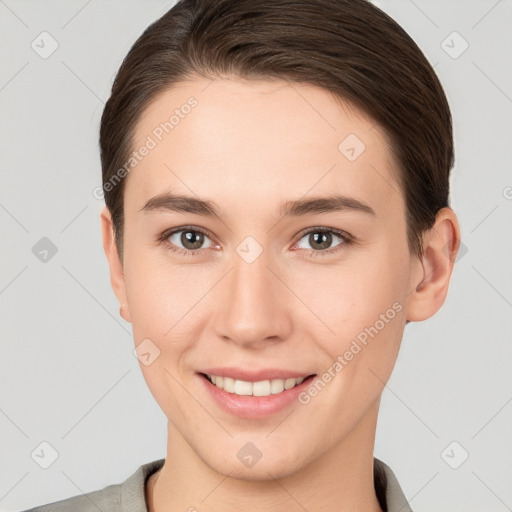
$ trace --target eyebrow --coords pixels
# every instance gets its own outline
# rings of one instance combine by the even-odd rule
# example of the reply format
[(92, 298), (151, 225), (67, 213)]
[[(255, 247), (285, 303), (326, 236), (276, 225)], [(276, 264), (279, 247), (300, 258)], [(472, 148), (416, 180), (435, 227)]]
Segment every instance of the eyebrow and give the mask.
[[(375, 210), (370, 206), (354, 198), (341, 195), (331, 195), (324, 197), (314, 197), (307, 199), (303, 199), (287, 201), (281, 206), (280, 213), (281, 217), (292, 216), (300, 216), (310, 214), (316, 214), (349, 211), (356, 211), (376, 216)], [(162, 193), (148, 200), (143, 207), (139, 210), (147, 213), (160, 210), (196, 214), (210, 217), (221, 218), (220, 210), (213, 201), (203, 200), (189, 196), (172, 194), (173, 193)]]

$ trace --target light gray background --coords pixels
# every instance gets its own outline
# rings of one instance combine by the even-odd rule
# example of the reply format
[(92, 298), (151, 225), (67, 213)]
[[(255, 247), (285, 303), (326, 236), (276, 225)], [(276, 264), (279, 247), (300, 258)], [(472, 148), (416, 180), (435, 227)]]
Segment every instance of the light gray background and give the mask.
[[(103, 204), (91, 194), (101, 183), (97, 140), (101, 113), (119, 64), (139, 34), (174, 3), (163, 1), (56, 1), (0, 0), (0, 162), (1, 176), (0, 199), (0, 295), (1, 327), (0, 390), (0, 511), (16, 511), (118, 483), (133, 473), (142, 463), (166, 456), (166, 419), (149, 392), (134, 355), (130, 326), (119, 316), (101, 243), (99, 213)], [(452, 179), (451, 205), (459, 216), (466, 253), (456, 262), (449, 297), (440, 312), (427, 322), (408, 325), (395, 370), (383, 394), (375, 454), (391, 466), (415, 511), (512, 511), (512, 405), (511, 338), (512, 286), (511, 259), (512, 177), (511, 173), (512, 113), (512, 1), (384, 0), (374, 2), (398, 21), (420, 45), (442, 80), (453, 112), (457, 160)], [(50, 443), (60, 456), (48, 469), (42, 469), (30, 455), (44, 441)], [(60, 46), (45, 60), (30, 47), (43, 30), (49, 32)], [(48, 237), (58, 248), (57, 254), (43, 264), (31, 250), (42, 237)], [(457, 59), (452, 57), (465, 43), (451, 32), (457, 31), (470, 45)], [(457, 470), (449, 467), (461, 462), (465, 449), (470, 456)]]

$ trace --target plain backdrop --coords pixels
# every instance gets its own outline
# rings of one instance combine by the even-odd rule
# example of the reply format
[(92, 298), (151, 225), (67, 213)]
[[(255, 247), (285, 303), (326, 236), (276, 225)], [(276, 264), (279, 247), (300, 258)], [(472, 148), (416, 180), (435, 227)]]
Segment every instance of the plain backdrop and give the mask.
[[(94, 197), (93, 190), (101, 184), (98, 138), (100, 116), (118, 66), (140, 33), (174, 4), (163, 0), (68, 1), (0, 0), (0, 227), (0, 305), (1, 333), (0, 374), (0, 511), (17, 511), (125, 481), (141, 464), (166, 456), (166, 419), (149, 392), (134, 354), (130, 325), (120, 317), (101, 243), (99, 213), (104, 203)], [(420, 46), (440, 77), (452, 107), (457, 157), (451, 180), (451, 205), (459, 217), (464, 247), (454, 269), (450, 291), (443, 308), (429, 321), (408, 325), (395, 370), (384, 391), (374, 454), (391, 466), (415, 512), (430, 511), (500, 512), (512, 509), (512, 371), (512, 270), (511, 220), (512, 216), (512, 67), (512, 1), (384, 0), (375, 3), (399, 22)], [(58, 458), (45, 470), (35, 454), (42, 452)]]

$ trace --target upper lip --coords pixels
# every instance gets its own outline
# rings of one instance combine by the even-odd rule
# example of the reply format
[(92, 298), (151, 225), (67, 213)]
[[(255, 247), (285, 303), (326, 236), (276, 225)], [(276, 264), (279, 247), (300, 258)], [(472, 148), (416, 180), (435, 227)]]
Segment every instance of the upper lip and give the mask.
[(277, 379), (300, 378), (305, 378), (314, 374), (310, 372), (300, 372), (292, 370), (271, 368), (257, 370), (251, 369), (253, 370), (231, 367), (217, 367), (213, 368), (208, 368), (200, 370), (200, 373), (211, 375), (234, 378), (232, 379), (250, 382), (256, 382)]

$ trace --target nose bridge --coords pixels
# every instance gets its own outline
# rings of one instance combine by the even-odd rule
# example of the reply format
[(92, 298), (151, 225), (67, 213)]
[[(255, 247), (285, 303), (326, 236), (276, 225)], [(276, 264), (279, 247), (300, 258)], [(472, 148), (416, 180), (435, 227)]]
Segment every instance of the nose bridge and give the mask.
[(232, 340), (239, 343), (255, 343), (284, 335), (283, 329), (288, 325), (287, 314), (284, 307), (285, 302), (281, 296), (284, 291), (279, 289), (282, 285), (269, 268), (271, 264), (269, 254), (264, 251), (255, 256), (254, 246), (241, 244), (233, 255), (232, 269), (227, 277), (221, 299), (222, 303), (217, 319), (216, 329), (218, 335)]

